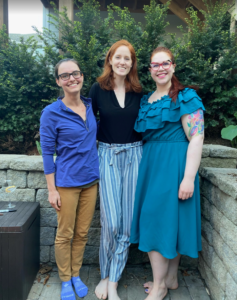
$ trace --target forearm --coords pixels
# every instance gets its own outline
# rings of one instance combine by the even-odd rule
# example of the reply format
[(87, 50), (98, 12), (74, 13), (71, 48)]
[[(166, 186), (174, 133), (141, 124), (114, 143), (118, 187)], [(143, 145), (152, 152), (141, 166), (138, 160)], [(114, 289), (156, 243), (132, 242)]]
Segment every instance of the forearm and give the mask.
[(49, 192), (54, 191), (56, 190), (55, 181), (55, 173), (53, 173), (45, 175), (47, 183), (47, 187)]
[(204, 136), (202, 133), (202, 135), (194, 136), (191, 140), (188, 147), (186, 162), (185, 172), (184, 176), (185, 178), (189, 178), (190, 180), (194, 181), (196, 175), (200, 164), (201, 159)]

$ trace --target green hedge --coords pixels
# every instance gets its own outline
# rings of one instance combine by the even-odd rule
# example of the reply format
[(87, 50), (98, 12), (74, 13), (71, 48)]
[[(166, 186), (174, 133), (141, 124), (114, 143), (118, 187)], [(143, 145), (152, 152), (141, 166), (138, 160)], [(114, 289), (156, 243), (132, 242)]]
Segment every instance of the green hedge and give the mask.
[(227, 4), (222, 5), (218, 2), (213, 6), (208, 6), (208, 12), (201, 11), (205, 18), (203, 22), (198, 19), (197, 12), (192, 9), (187, 10), (190, 17), (188, 21), (188, 30), (183, 31), (183, 38), (178, 38), (174, 35), (166, 35), (165, 28), (168, 24), (166, 20), (169, 3), (165, 5), (158, 5), (155, 0), (151, 0), (150, 5), (144, 6), (145, 16), (145, 24), (136, 22), (127, 8), (122, 9), (111, 4), (108, 9), (108, 17), (103, 20), (100, 16), (99, 4), (94, 0), (80, 0), (82, 5), (77, 15), (78, 21), (71, 22), (68, 18), (66, 11), (60, 12), (55, 8), (55, 14), (51, 16), (51, 21), (59, 30), (61, 39), (53, 32), (45, 29), (43, 33), (36, 30), (44, 44), (44, 55), (37, 54), (37, 42), (32, 39), (17, 44), (9, 40), (4, 31), (0, 31), (0, 141), (6, 140), (6, 136), (16, 142), (32, 141), (39, 128), (39, 119), (41, 110), (48, 103), (41, 100), (54, 101), (59, 93), (52, 72), (52, 67), (63, 57), (73, 57), (78, 60), (85, 77), (83, 93), (86, 97), (91, 86), (102, 71), (105, 55), (111, 44), (120, 39), (126, 39), (134, 45), (138, 59), (138, 65), (139, 77), (145, 93), (155, 88), (148, 69), (151, 51), (157, 46), (163, 44), (171, 48), (176, 57), (176, 75), (185, 85), (195, 84), (200, 87), (199, 94), (203, 100), (207, 112), (205, 116), (207, 128), (220, 127), (237, 123), (234, 114), (237, 110), (237, 94), (236, 90), (237, 74), (232, 70), (237, 69), (237, 50), (236, 37), (230, 33), (230, 18)]

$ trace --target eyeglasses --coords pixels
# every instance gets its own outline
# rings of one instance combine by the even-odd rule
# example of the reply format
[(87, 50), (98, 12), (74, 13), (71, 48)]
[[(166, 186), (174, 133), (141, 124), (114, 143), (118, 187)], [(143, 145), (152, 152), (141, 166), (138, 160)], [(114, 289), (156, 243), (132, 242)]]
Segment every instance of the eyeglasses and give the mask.
[(57, 76), (59, 77), (63, 80), (65, 80), (63, 81), (69, 80), (71, 75), (76, 79), (80, 78), (83, 74), (82, 73), (81, 71), (75, 71), (71, 73), (64, 73)]
[(166, 60), (168, 61), (161, 62), (163, 63), (151, 62), (150, 66), (152, 69), (152, 70), (156, 71), (160, 69), (161, 66), (164, 70), (165, 70), (169, 69), (171, 67), (172, 63), (172, 61), (170, 60)]

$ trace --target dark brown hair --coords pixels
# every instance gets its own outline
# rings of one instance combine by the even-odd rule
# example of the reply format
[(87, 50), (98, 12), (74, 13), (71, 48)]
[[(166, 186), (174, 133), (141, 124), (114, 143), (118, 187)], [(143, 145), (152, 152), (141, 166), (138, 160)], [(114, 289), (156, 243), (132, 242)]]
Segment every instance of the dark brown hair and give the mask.
[(112, 67), (110, 63), (110, 61), (118, 48), (121, 46), (126, 46), (130, 50), (132, 62), (132, 66), (130, 71), (127, 75), (125, 80), (125, 84), (126, 92), (133, 91), (138, 93), (142, 91), (142, 88), (139, 81), (137, 71), (137, 61), (135, 51), (133, 47), (128, 41), (124, 40), (120, 40), (113, 44), (109, 50), (106, 56), (104, 64), (104, 68), (103, 72), (101, 76), (96, 79), (99, 83), (101, 88), (105, 90), (113, 90), (115, 87), (113, 72)]
[[(171, 86), (168, 93), (173, 102), (176, 102), (177, 97), (179, 92), (186, 88), (187, 87), (197, 90), (200, 89), (196, 86), (185, 86), (179, 82), (179, 81), (175, 75), (173, 74), (172, 78), (171, 79)], [(151, 55), (151, 60), (152, 62), (152, 58), (156, 53), (163, 52), (167, 53), (170, 57), (171, 60), (174, 65), (175, 63), (175, 59), (173, 54), (168, 48), (164, 47), (156, 47), (158, 48), (154, 49)]]
[(58, 72), (59, 67), (62, 63), (70, 61), (75, 63), (79, 68), (80, 70), (80, 67), (78, 61), (74, 59), (70, 58), (66, 58), (61, 60), (55, 65), (54, 73), (55, 77), (55, 78), (59, 79)]

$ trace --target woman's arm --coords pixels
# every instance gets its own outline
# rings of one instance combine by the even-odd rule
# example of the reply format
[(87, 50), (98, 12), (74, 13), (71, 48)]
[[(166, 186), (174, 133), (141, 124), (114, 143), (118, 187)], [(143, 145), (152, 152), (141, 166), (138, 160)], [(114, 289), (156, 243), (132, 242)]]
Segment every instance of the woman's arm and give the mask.
[(55, 186), (55, 180), (54, 173), (46, 175), (45, 175), (47, 183), (48, 193), (48, 199), (52, 207), (59, 211), (61, 206), (61, 203), (60, 196)]
[(192, 197), (194, 190), (194, 181), (200, 164), (204, 137), (204, 122), (203, 113), (202, 109), (198, 109), (198, 110), (190, 114), (183, 115), (181, 120), (182, 122), (183, 128), (188, 139), (190, 141), (187, 152), (186, 164), (184, 177), (180, 185), (179, 190), (178, 197), (183, 200), (185, 200)]
[(53, 121), (50, 111), (46, 110), (42, 112), (40, 123), (40, 139), (42, 151), (43, 160), (45, 177), (46, 177), (47, 185), (49, 194), (48, 195), (48, 199), (52, 207), (56, 209), (56, 210), (60, 210), (61, 203), (59, 194), (56, 188), (55, 183), (55, 166), (54, 162), (53, 155), (55, 151), (55, 147), (57, 136), (57, 132), (56, 127)]

